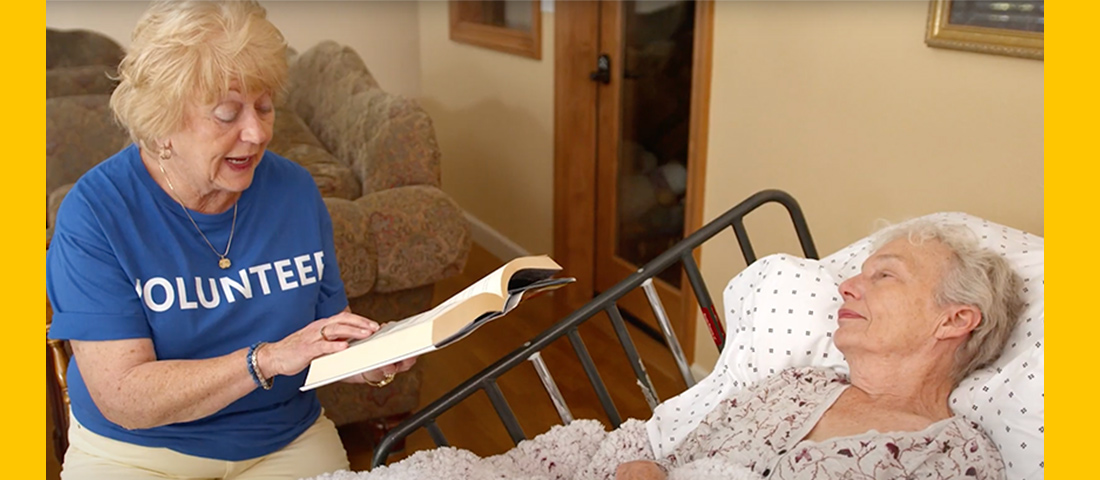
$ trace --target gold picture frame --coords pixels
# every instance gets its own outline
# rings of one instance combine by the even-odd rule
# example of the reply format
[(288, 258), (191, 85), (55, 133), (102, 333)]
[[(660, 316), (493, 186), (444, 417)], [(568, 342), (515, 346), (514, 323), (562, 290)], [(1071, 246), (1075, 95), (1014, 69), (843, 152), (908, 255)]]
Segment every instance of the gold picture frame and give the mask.
[[(1043, 60), (1044, 56), (1043, 0), (1017, 1), (931, 0), (925, 41), (928, 46)], [(975, 9), (987, 9), (989, 12), (972, 13)], [(1005, 26), (997, 26), (998, 22), (1003, 22)]]

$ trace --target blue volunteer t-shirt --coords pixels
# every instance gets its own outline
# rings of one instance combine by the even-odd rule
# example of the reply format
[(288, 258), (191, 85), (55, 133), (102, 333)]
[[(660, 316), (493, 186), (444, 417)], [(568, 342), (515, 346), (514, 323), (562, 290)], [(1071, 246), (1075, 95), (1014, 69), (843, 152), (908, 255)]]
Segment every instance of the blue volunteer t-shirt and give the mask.
[[(228, 354), (258, 341), (276, 342), (316, 319), (335, 315), (348, 305), (335, 258), (331, 219), (311, 176), (301, 166), (268, 151), (256, 168), (252, 185), (240, 196), (228, 270), (219, 269), (218, 259), (175, 200), (159, 187), (142, 164), (137, 146), (131, 145), (90, 170), (78, 181), (62, 203), (47, 257), (47, 293), (54, 310), (50, 338), (88, 341), (151, 338), (158, 359), (204, 359)], [(69, 362), (68, 379), (72, 413), (81, 424), (99, 435), (139, 445), (167, 448), (190, 455), (233, 461), (258, 457), (281, 449), (314, 423), (321, 410), (315, 392), (299, 392), (308, 370), (292, 377), (275, 377), (273, 390), (256, 389), (215, 414), (196, 421), (128, 431), (106, 419), (92, 401), (76, 361)], [(213, 216), (192, 212), (192, 217), (216, 249), (224, 252), (233, 222), (233, 209)]]

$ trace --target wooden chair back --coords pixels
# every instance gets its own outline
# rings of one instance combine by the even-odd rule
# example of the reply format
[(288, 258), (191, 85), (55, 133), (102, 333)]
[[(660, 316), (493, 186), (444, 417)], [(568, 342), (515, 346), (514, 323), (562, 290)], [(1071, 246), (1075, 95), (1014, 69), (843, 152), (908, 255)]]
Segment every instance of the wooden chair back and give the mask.
[[(46, 381), (47, 391), (47, 414), (52, 415), (54, 431), (50, 432), (53, 442), (55, 456), (58, 462), (62, 463), (68, 444), (67, 435), (69, 424), (69, 413), (70, 405), (67, 382), (67, 369), (71, 355), (67, 342), (48, 338), (53, 312), (48, 298), (46, 304), (46, 363), (47, 377)], [(47, 249), (50, 244), (47, 239)]]

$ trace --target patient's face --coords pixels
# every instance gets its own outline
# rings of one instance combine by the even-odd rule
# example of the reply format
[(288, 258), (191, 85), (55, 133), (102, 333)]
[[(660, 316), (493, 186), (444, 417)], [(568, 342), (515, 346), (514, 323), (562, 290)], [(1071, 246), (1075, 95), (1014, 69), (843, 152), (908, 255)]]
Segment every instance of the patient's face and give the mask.
[(935, 342), (936, 328), (949, 313), (948, 307), (937, 306), (934, 296), (940, 282), (950, 265), (952, 254), (951, 250), (937, 241), (931, 240), (919, 245), (912, 245), (906, 237), (886, 244), (865, 261), (860, 274), (843, 282), (839, 289), (845, 302), (838, 313), (838, 328), (834, 337), (836, 346), (848, 357), (867, 354), (904, 357)]

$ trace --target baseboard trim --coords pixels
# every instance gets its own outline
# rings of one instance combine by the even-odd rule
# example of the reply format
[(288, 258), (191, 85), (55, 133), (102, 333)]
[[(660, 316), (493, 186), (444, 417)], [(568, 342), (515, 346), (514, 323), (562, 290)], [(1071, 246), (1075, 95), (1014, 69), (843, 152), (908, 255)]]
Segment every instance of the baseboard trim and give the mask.
[(464, 215), (471, 227), (471, 234), (473, 242), (478, 244), (500, 260), (505, 262), (518, 257), (530, 255), (530, 252), (509, 238), (479, 219), (468, 211), (464, 211)]

